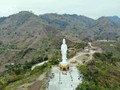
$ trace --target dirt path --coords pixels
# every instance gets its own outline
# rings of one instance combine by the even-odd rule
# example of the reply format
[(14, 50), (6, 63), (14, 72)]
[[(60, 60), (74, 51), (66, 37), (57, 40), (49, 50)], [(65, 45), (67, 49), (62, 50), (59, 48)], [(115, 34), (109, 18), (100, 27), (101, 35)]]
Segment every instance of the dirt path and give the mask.
[[(77, 55), (67, 61), (71, 64), (78, 62), (76, 63), (78, 63), (82, 64), (86, 62), (87, 62), (92, 59), (92, 55), (97, 51), (90, 50), (89, 52), (86, 52), (82, 51), (84, 52), (79, 52), (76, 54)], [(75, 65), (76, 65), (76, 64), (75, 63)]]
[(44, 73), (40, 75), (37, 79), (38, 80), (43, 80), (45, 77), (46, 73)]
[(27, 90), (40, 90), (40, 89), (42, 85), (42, 81), (39, 80), (37, 81), (32, 85), (31, 84), (30, 89)]
[(49, 62), (47, 61), (43, 61), (45, 62), (41, 62), (32, 66), (31, 69), (32, 71), (35, 67), (39, 66), (44, 65), (42, 64)]

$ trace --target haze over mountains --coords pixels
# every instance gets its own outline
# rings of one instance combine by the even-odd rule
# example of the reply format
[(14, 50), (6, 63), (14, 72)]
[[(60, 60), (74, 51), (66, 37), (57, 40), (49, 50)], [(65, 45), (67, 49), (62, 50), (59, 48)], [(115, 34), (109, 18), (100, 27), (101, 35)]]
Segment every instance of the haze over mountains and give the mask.
[[(55, 39), (58, 37), (66, 37), (84, 39), (88, 39), (95, 40), (100, 39), (119, 40), (120, 38), (120, 18), (116, 16), (110, 17), (100, 17), (99, 19), (95, 20), (85, 16), (79, 16), (75, 14), (72, 15), (66, 14), (61, 15), (53, 13), (41, 15), (38, 16), (30, 12), (26, 11), (23, 11), (16, 14), (12, 15), (11, 15), (8, 17), (1, 17), (0, 20), (0, 41), (3, 43), (12, 43), (20, 45), (20, 44), (24, 43), (31, 44), (37, 43), (44, 38), (51, 37), (51, 39)], [(33, 42), (34, 40), (34, 43)]]

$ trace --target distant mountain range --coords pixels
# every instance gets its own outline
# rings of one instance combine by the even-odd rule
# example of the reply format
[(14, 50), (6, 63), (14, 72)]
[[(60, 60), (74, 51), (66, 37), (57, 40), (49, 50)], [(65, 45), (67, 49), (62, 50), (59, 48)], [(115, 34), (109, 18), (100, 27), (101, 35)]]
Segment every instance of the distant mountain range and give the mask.
[(19, 45), (20, 45), (23, 43), (25, 43), (29, 45), (33, 45), (37, 43), (38, 43), (45, 38), (50, 38), (50, 36), (52, 40), (55, 40), (60, 37), (65, 37), (72, 41), (72, 40), (85, 39), (95, 40), (100, 39), (101, 39), (120, 40), (120, 18), (116, 16), (111, 17), (100, 17), (99, 19), (95, 20), (88, 17), (74, 14), (72, 15), (66, 14), (60, 15), (58, 14), (52, 13), (41, 15), (38, 16), (30, 12), (26, 11), (23, 11), (16, 14), (8, 16), (9, 17), (1, 17), (0, 20), (0, 42), (3, 43), (13, 43)]
[(119, 23), (120, 23), (120, 18), (117, 16), (109, 16), (108, 18), (114, 22)]
[(83, 39), (85, 38), (94, 40), (99, 39), (110, 39), (114, 40), (119, 39), (120, 33), (120, 22), (118, 22), (120, 19), (120, 18), (115, 18), (114, 16), (112, 17), (100, 17), (100, 18), (96, 20), (83, 16), (79, 16), (74, 14), (75, 15), (63, 14), (65, 15), (51, 14), (44, 14), (46, 15), (41, 15), (40, 18), (44, 19), (49, 24), (57, 28), (59, 28), (65, 31), (65, 32), (74, 34), (77, 37)]

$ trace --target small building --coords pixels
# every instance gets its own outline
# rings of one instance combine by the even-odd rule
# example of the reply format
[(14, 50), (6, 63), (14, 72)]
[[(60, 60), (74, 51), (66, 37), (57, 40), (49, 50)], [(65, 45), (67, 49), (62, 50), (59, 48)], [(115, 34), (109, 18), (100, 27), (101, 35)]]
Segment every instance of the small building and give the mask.
[(60, 64), (59, 66), (61, 71), (68, 71), (69, 69), (69, 65), (62, 65)]
[(77, 49), (73, 48), (69, 48), (68, 51), (75, 51)]
[(84, 50), (85, 52), (89, 52), (89, 47), (85, 47)]

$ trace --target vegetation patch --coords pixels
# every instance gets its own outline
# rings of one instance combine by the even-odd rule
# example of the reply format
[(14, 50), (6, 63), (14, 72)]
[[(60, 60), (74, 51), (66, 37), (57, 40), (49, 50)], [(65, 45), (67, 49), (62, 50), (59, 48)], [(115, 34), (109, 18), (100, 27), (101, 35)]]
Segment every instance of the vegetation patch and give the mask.
[(86, 65), (79, 65), (79, 69), (80, 71), (84, 76), (83, 83), (79, 85), (76, 89), (77, 90), (119, 90), (120, 86), (120, 71), (118, 66), (116, 66), (116, 62), (117, 63), (119, 62), (120, 64), (120, 59), (116, 57), (110, 52), (106, 52), (102, 53), (96, 53), (92, 56), (94, 56), (94, 59)]

